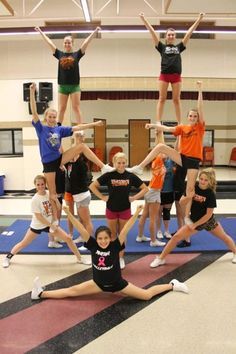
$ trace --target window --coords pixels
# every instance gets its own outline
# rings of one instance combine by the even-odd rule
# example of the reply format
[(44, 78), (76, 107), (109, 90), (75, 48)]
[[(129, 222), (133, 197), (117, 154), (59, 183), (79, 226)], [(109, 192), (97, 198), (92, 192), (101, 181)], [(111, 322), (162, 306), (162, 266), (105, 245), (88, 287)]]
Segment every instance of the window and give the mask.
[(23, 156), (23, 144), (22, 133), (22, 129), (0, 129), (0, 157), (1, 155), (14, 156)]

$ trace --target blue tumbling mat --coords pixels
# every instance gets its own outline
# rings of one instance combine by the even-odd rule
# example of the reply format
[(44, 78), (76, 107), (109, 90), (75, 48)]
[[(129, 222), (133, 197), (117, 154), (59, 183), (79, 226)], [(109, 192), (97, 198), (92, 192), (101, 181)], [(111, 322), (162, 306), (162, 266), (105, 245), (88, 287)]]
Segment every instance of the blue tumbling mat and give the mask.
[[(201, 231), (194, 235), (191, 240), (192, 244), (190, 247), (182, 248), (176, 248), (173, 252), (193, 252), (216, 251), (227, 251), (227, 246), (222, 241), (205, 231)], [(17, 220), (0, 234), (0, 253), (6, 253), (10, 251), (15, 244), (22, 240), (30, 224), (30, 220), (22, 220)], [(48, 248), (48, 237), (46, 233), (41, 233), (32, 243), (20, 252), (23, 254), (72, 254), (65, 243), (63, 247), (59, 249), (54, 249)], [(160, 253), (164, 247), (150, 247), (149, 242), (137, 243), (135, 240), (138, 233), (138, 220), (127, 236), (126, 253)], [(220, 218), (219, 220), (225, 231), (227, 233), (236, 241), (236, 218)], [(94, 229), (101, 225), (106, 225), (106, 219), (94, 219), (93, 221)], [(176, 219), (172, 218), (170, 224), (170, 232), (176, 231), (177, 227)], [(67, 231), (67, 224), (66, 220), (61, 220), (61, 227)], [(145, 226), (145, 235), (149, 236), (148, 227), (148, 221)], [(74, 238), (78, 237), (78, 232), (74, 231)], [(81, 251), (81, 253), (88, 253), (85, 251)], [(83, 245), (81, 242), (78, 247)], [(169, 240), (162, 240), (166, 242)]]

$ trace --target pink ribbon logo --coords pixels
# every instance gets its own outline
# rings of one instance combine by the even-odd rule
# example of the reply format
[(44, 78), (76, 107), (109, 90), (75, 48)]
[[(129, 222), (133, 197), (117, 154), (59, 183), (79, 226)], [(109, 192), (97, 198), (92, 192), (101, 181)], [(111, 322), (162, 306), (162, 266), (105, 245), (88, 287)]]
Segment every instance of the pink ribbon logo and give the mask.
[(99, 260), (98, 266), (105, 267), (105, 262), (104, 264), (105, 258), (106, 257), (99, 257), (99, 258), (98, 262)]

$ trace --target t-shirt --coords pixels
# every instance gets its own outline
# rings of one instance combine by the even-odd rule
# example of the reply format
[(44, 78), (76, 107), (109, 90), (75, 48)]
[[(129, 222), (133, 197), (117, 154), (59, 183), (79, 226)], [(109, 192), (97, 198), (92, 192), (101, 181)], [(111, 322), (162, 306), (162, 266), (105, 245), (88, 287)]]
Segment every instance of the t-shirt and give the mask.
[(118, 238), (115, 240), (110, 242), (109, 246), (106, 249), (100, 248), (96, 240), (91, 236), (88, 241), (84, 244), (87, 249), (91, 251), (92, 261), (93, 276), (93, 280), (98, 284), (105, 285), (113, 284), (121, 279), (121, 272), (119, 260), (119, 252), (125, 248), (124, 244), (121, 245)]
[(66, 166), (66, 191), (71, 193), (73, 195), (83, 193), (87, 191), (88, 191), (88, 169), (87, 164), (83, 156), (80, 156), (76, 161), (67, 163)]
[(198, 122), (197, 124), (193, 125), (177, 125), (173, 133), (173, 135), (177, 136), (179, 135), (181, 136), (180, 143), (180, 153), (186, 156), (195, 158), (202, 159), (203, 143), (203, 138), (205, 131), (205, 123), (202, 123)]
[(73, 134), (72, 129), (72, 127), (58, 126), (50, 127), (46, 125), (43, 125), (39, 119), (36, 123), (32, 120), (32, 125), (33, 125), (36, 131), (39, 141), (39, 147), (40, 151), (41, 159), (43, 163), (47, 163), (55, 160), (59, 158), (61, 154), (59, 150), (61, 145), (61, 139), (65, 137), (71, 136)]
[(160, 40), (158, 44), (155, 48), (159, 51), (159, 52), (161, 56), (161, 73), (164, 74), (175, 74), (173, 73), (181, 74), (182, 70), (181, 56), (180, 53), (186, 49), (182, 41), (176, 45), (172, 44), (163, 44)]
[(98, 183), (102, 186), (107, 186), (108, 190), (109, 198), (107, 202), (107, 208), (111, 211), (117, 212), (118, 211), (122, 211), (126, 210), (130, 208), (129, 195), (132, 187), (138, 188), (144, 183), (141, 179), (132, 173), (126, 171), (123, 173), (119, 173), (116, 171), (109, 172), (104, 174), (97, 179)]
[[(85, 53), (82, 53), (81, 49), (77, 50), (79, 51), (69, 53), (60, 51), (61, 50), (56, 49), (55, 53), (53, 55), (59, 60), (58, 71), (58, 84), (61, 85), (79, 85), (80, 83), (79, 60), (83, 57)], [(62, 66), (63, 58), (67, 58), (70, 57), (71, 59), (71, 65), (67, 68), (63, 68)]]
[(209, 188), (204, 190), (199, 188), (198, 182), (195, 187), (195, 194), (192, 200), (191, 213), (191, 219), (194, 223), (195, 222), (205, 215), (207, 211), (207, 208), (215, 208), (216, 206), (216, 196), (213, 190)]
[(156, 189), (162, 189), (163, 184), (165, 175), (164, 163), (162, 158), (159, 156), (157, 156), (153, 161), (151, 166), (152, 172), (152, 178), (149, 184), (149, 188)]
[(164, 163), (166, 170), (163, 186), (161, 192), (173, 192), (174, 188), (174, 162), (169, 158), (165, 158), (164, 161)]
[(52, 207), (49, 201), (49, 192), (45, 190), (45, 195), (40, 195), (37, 193), (34, 195), (31, 201), (31, 210), (33, 214), (32, 219), (30, 226), (31, 227), (37, 230), (43, 229), (44, 228), (48, 226), (44, 224), (39, 221), (36, 217), (34, 213), (38, 213), (40, 214), (47, 219), (50, 224), (52, 221)]

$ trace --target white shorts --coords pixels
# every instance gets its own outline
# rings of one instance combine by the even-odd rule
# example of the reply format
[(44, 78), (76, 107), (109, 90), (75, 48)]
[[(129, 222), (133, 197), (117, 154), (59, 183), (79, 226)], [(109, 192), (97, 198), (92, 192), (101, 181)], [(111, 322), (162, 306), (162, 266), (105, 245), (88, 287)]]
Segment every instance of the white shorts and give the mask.
[(161, 191), (158, 189), (153, 189), (151, 188), (144, 196), (144, 200), (148, 203), (161, 203)]

